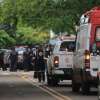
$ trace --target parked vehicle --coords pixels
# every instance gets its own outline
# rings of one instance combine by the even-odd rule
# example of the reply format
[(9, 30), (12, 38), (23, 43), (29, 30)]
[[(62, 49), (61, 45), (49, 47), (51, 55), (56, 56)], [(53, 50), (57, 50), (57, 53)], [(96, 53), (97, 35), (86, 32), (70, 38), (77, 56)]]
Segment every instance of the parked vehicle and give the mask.
[(76, 43), (76, 47), (74, 57), (73, 75), (72, 84), (72, 89), (74, 92), (78, 92), (80, 89), (81, 88), (83, 94), (88, 94), (89, 91), (91, 87), (98, 87), (98, 77), (97, 75), (98, 69), (100, 66), (100, 7), (96, 7), (91, 10), (87, 12), (81, 16), (79, 29), (77, 34)]
[(10, 66), (10, 61), (9, 57), (11, 52), (11, 50), (7, 49), (0, 49), (0, 66), (5, 69)]
[(75, 48), (75, 35), (74, 37), (72, 36), (73, 37), (69, 36), (64, 36), (63, 39), (58, 40), (60, 41), (57, 41), (55, 45), (52, 53), (49, 57), (47, 63), (47, 81), (48, 85), (57, 85), (60, 80), (63, 80), (72, 79), (72, 75), (73, 61), (73, 52)]
[(4, 62), (3, 60), (4, 50), (0, 49), (0, 68), (2, 68), (3, 70)]
[(15, 46), (15, 51), (16, 51), (18, 56), (17, 63), (17, 68), (20, 69), (24, 69), (24, 63), (23, 65), (24, 61), (24, 53), (26, 50), (27, 46), (22, 46), (24, 45), (20, 46)]
[(5, 50), (3, 58), (4, 63), (4, 67), (5, 66), (7, 67), (5, 68), (10, 67), (10, 57), (9, 59), (11, 52), (11, 50)]

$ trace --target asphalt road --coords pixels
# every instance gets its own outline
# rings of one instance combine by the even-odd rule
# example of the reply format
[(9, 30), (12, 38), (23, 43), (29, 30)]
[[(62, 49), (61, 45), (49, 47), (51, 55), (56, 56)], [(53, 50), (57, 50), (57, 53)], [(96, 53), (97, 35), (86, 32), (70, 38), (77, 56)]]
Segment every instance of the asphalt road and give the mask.
[(58, 86), (54, 87), (50, 87), (45, 84), (47, 83), (38, 83), (37, 80), (32, 78), (33, 74), (33, 72), (4, 72), (0, 71), (0, 100), (97, 100), (97, 90), (93, 89), (93, 91), (87, 96), (82, 95), (80, 91), (80, 93), (73, 93), (71, 90), (71, 86), (69, 85), (65, 85), (69, 83), (67, 82), (63, 82), (62, 81), (63, 85), (61, 84)]
[(50, 95), (41, 89), (32, 84), (27, 80), (24, 79), (27, 78), (23, 75), (19, 73), (18, 74), (12, 73), (13, 74), (5, 73), (1, 75), (0, 76), (0, 100), (47, 100), (48, 97), (48, 100), (57, 100)]

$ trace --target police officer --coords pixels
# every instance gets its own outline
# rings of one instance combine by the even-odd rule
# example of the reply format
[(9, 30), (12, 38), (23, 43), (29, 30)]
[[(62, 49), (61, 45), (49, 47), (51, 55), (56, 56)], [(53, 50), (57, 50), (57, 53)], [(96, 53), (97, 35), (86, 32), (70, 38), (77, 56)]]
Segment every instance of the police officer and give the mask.
[(10, 55), (11, 66), (10, 67), (10, 71), (17, 71), (17, 63), (18, 57), (17, 59), (18, 56), (17, 51), (16, 53), (15, 48), (12, 48), (12, 51)]
[(24, 71), (28, 71), (29, 67), (29, 61), (30, 63), (29, 54), (29, 48), (26, 48), (26, 51), (24, 53)]
[(33, 53), (32, 49), (30, 49), (29, 54), (29, 66), (28, 70), (31, 71), (29, 70), (33, 70), (33, 64), (32, 66), (33, 60), (34, 55), (35, 56)]
[(45, 62), (43, 54), (43, 51), (38, 51), (38, 54), (35, 61), (35, 66), (38, 73), (37, 76), (39, 82), (43, 81), (44, 83), (45, 79)]

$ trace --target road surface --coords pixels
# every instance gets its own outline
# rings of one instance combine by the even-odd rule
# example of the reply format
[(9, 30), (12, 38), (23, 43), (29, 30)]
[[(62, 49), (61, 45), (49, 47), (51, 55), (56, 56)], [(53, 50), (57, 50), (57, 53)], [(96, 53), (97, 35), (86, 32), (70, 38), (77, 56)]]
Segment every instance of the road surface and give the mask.
[(72, 92), (71, 87), (70, 85), (66, 85), (66, 84), (70, 84), (70, 82), (61, 82), (64, 84), (59, 84), (61, 85), (54, 87), (50, 87), (46, 85), (48, 84), (44, 83), (38, 83), (38, 81), (31, 76), (33, 76), (33, 72), (22, 72), (24, 71), (18, 72), (8, 72), (10, 71), (4, 72), (0, 71), (0, 100), (97, 100), (97, 90), (93, 89), (93, 91), (87, 96), (82, 95), (80, 91), (80, 93), (74, 93)]

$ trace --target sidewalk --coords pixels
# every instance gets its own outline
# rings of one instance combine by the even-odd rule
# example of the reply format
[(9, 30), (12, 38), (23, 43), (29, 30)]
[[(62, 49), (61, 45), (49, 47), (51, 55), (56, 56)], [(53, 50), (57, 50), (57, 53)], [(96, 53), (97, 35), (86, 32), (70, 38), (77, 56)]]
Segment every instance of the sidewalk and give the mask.
[(12, 75), (17, 76), (19, 76), (23, 78), (29, 79), (30, 80), (34, 83), (38, 85), (46, 84), (47, 82), (47, 77), (45, 73), (45, 82), (43, 83), (44, 82), (39, 83), (38, 81), (39, 80), (33, 77), (34, 75), (34, 71), (30, 71), (26, 72), (22, 70), (18, 70), (17, 72), (10, 72), (9, 70), (5, 71), (0, 70), (0, 76), (14, 76)]
[(35, 71), (31, 71), (25, 72), (23, 70), (19, 70), (15, 72), (10, 72), (9, 70), (5, 71), (0, 70), (0, 75), (26, 75), (33, 76), (34, 72)]

